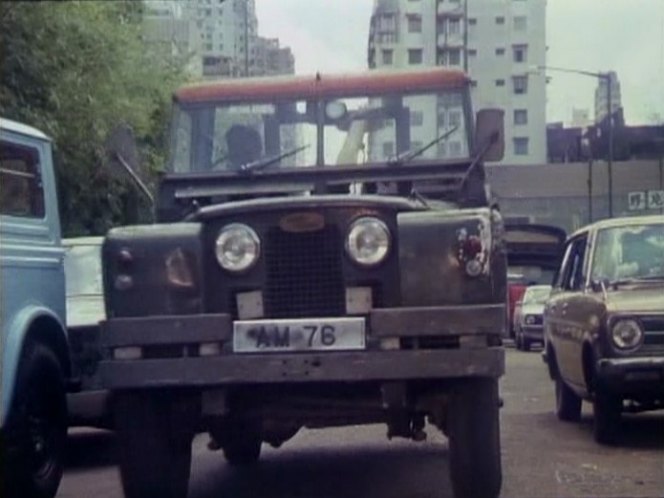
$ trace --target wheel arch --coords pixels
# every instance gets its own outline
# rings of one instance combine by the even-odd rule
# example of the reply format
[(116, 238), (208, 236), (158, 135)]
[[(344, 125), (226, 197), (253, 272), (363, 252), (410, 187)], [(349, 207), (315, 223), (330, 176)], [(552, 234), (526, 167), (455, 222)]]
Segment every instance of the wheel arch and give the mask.
[(30, 306), (18, 314), (9, 328), (2, 353), (2, 405), (0, 409), (0, 428), (4, 425), (12, 405), (18, 368), (26, 347), (31, 342), (38, 342), (53, 351), (60, 364), (66, 380), (71, 375), (71, 367), (69, 349), (65, 325), (58, 315), (48, 308), (37, 306)]

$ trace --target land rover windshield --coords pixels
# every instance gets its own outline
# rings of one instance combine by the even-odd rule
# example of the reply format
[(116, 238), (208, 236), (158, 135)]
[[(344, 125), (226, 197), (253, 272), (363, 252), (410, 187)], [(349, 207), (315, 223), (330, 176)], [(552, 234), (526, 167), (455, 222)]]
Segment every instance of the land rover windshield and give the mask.
[(377, 73), (362, 76), (294, 78), (267, 78), (250, 80), (239, 83), (231, 81), (186, 87), (176, 94), (170, 168), (170, 173), (185, 173), (223, 171), (239, 171), (254, 168), (288, 168), (293, 167), (351, 165), (403, 161), (405, 157), (408, 163), (425, 160), (455, 160), (467, 158), (471, 149), (469, 129), (471, 124), (465, 75), (456, 72), (437, 70), (417, 72), (386, 78)]

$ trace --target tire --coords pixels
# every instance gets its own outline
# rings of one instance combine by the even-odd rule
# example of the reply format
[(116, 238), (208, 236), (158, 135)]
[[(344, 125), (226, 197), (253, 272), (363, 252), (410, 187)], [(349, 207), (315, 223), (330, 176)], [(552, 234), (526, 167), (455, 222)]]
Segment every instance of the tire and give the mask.
[(555, 387), (556, 415), (559, 420), (570, 422), (576, 422), (580, 420), (582, 407), (582, 399), (568, 387), (560, 377), (560, 374), (558, 374), (555, 381)]
[(223, 442), (223, 450), (225, 458), (229, 465), (234, 466), (247, 466), (255, 464), (259, 460), (262, 444), (262, 436), (260, 428), (260, 424), (256, 421), (237, 419), (231, 419), (229, 422), (229, 429)]
[(121, 481), (126, 498), (141, 498), (151, 496), (169, 498), (186, 498), (191, 464), (191, 445), (193, 434), (182, 430), (174, 425), (173, 408), (177, 401), (168, 397), (142, 393), (121, 393), (116, 396), (114, 401), (119, 447)]
[(530, 352), (531, 348), (531, 341), (527, 338), (523, 338), (522, 341), (523, 346), (523, 350), (526, 352)]
[(2, 497), (39, 498), (50, 498), (55, 496), (62, 477), (67, 431), (67, 414), (64, 375), (59, 361), (51, 349), (39, 343), (27, 343), (18, 368), (15, 387), (15, 396), (7, 422), (6, 429), (2, 442), (0, 488)]
[(462, 382), (452, 396), (449, 406), (449, 434), (450, 474), (455, 498), (494, 498), (499, 495), (502, 483), (501, 456), (500, 441), (498, 383), (496, 379), (480, 378)]
[(600, 388), (596, 391), (593, 403), (594, 418), (593, 431), (595, 440), (600, 444), (611, 445), (616, 444), (620, 430), (621, 415), (622, 409), (622, 399), (619, 397)]

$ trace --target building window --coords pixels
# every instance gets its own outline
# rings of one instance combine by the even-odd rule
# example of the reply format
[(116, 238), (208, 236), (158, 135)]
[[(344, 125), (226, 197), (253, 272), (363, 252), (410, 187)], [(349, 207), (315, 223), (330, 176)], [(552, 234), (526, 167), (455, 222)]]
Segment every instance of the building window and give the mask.
[(526, 31), (527, 29), (527, 17), (525, 16), (516, 16), (513, 18), (513, 22), (514, 30), (517, 31)]
[(513, 115), (513, 120), (515, 125), (526, 125), (528, 122), (528, 117), (527, 110), (523, 109), (515, 109)]
[(470, 82), (472, 88), (476, 88), (478, 85), (478, 81), (476, 80), (471, 80), (471, 84)]
[(453, 141), (449, 143), (450, 156), (453, 157), (457, 157), (461, 156), (462, 152), (462, 150), (461, 143), (457, 141)]
[(476, 56), (477, 54), (477, 50), (475, 49), (469, 49), (468, 51), (468, 55), (472, 57)]
[(477, 23), (477, 19), (473, 18), (468, 18), (468, 25), (471, 26), (475, 26)]
[(205, 50), (210, 51), (214, 50), (213, 49), (213, 47), (212, 43), (206, 43), (205, 46)]
[(438, 112), (438, 126), (444, 128), (445, 126), (446, 118), (446, 114), (444, 109), (439, 109)]
[(500, 16), (495, 18), (495, 21), (497, 25), (504, 25), (505, 23), (505, 18), (502, 16)]
[(505, 86), (505, 80), (503, 79), (499, 79), (495, 80), (495, 86), (500, 87), (501, 87)]
[(383, 143), (382, 146), (383, 157), (390, 157), (394, 155), (394, 142), (389, 141)]
[(449, 115), (449, 127), (452, 128), (459, 126), (460, 126), (461, 122), (461, 113), (458, 111), (450, 111), (448, 117)]
[(459, 19), (449, 19), (447, 25), (448, 29), (447, 33), (450, 35), (455, 35), (460, 33), (460, 28), (461, 24)]
[(423, 113), (420, 111), (411, 111), (410, 116), (410, 125), (413, 126), (422, 126), (423, 122)]
[(503, 48), (496, 48), (495, 51), (496, 56), (503, 56), (505, 53), (505, 49)]
[(408, 49), (408, 63), (412, 65), (419, 64), (421, 64), (423, 60), (423, 50), (421, 49)]
[(513, 45), (513, 61), (516, 63), (522, 63), (527, 62), (527, 45)]
[(527, 76), (513, 76), (513, 85), (515, 94), (526, 94), (528, 87), (528, 80)]
[(388, 65), (394, 64), (393, 63), (393, 50), (391, 49), (383, 49), (382, 52), (382, 60), (383, 64)]
[(526, 137), (515, 137), (513, 140), (514, 150), (514, 154), (520, 156), (529, 155), (529, 139)]
[(440, 158), (444, 158), (447, 154), (447, 149), (446, 145), (448, 145), (444, 142), (442, 142), (438, 144), (437, 149), (437, 156)]
[(456, 66), (460, 65), (461, 59), (461, 50), (459, 49), (450, 49), (448, 55), (449, 66)]
[(408, 33), (422, 33), (422, 16), (414, 14), (407, 15), (408, 25)]
[(423, 144), (421, 141), (411, 141), (410, 146), (410, 150), (418, 150), (422, 148)]

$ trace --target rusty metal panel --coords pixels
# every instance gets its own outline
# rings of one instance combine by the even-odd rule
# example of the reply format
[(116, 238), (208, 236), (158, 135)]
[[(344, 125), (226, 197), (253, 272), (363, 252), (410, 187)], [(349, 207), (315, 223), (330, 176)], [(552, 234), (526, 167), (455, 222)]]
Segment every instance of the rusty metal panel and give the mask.
[(322, 354), (285, 354), (229, 355), (212, 358), (153, 359), (117, 362), (107, 361), (101, 363), (100, 368), (105, 385), (113, 389), (130, 388), (182, 387), (186, 386), (299, 383), (346, 381), (363, 381), (435, 379), (447, 379), (477, 377), (501, 377), (505, 368), (504, 351), (501, 347), (483, 349), (399, 351), (374, 353), (368, 352), (353, 352)]
[[(499, 214), (487, 208), (475, 209), (402, 213), (398, 216), (399, 236), (399, 254), (402, 302), (404, 306), (431, 306), (447, 304), (472, 304), (505, 302), (506, 275), (505, 252), (501, 231), (502, 223)], [(477, 272), (476, 276), (469, 276), (466, 266), (472, 261)], [(466, 250), (469, 245), (473, 252)]]
[(504, 327), (505, 303), (486, 305), (466, 305), (410, 308), (376, 309), (372, 310), (370, 318), (371, 335), (375, 337), (401, 337), (447, 335), (492, 334), (501, 334)]
[(127, 346), (138, 346), (201, 343), (206, 342), (220, 342), (230, 340), (232, 333), (232, 320), (229, 314), (208, 314), (183, 317), (173, 316), (159, 316), (128, 318), (119, 318), (101, 323), (103, 344), (110, 347)]

